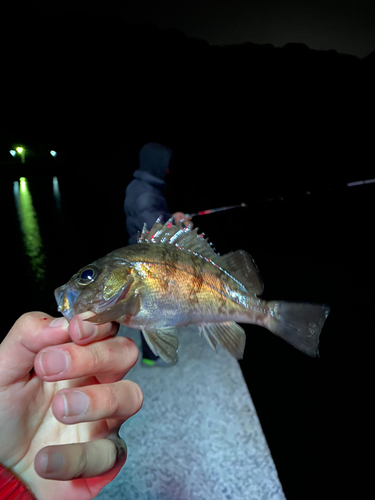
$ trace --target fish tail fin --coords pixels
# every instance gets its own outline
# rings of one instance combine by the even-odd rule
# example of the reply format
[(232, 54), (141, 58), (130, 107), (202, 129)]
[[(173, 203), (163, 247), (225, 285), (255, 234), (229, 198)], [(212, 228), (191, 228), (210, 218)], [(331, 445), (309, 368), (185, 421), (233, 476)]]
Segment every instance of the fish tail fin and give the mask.
[(284, 301), (270, 301), (267, 305), (271, 313), (267, 318), (264, 324), (270, 331), (304, 353), (311, 356), (318, 356), (319, 352), (318, 349), (320, 334), (325, 321), (331, 309), (327, 305), (323, 304), (296, 303)]

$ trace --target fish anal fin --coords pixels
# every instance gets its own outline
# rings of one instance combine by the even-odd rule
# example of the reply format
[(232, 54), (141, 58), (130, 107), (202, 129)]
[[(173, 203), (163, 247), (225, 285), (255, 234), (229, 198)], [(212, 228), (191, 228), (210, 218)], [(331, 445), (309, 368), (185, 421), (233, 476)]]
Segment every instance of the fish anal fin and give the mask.
[(133, 296), (119, 302), (115, 305), (97, 314), (96, 315), (85, 320), (96, 324), (100, 324), (113, 321), (117, 321), (124, 316), (135, 316), (139, 311), (141, 306), (139, 294), (138, 296)]
[(178, 340), (176, 336), (176, 328), (146, 328), (142, 329), (142, 332), (146, 341), (154, 355), (160, 357), (166, 364), (174, 364), (177, 362)]
[(221, 256), (216, 259), (216, 263), (242, 284), (246, 289), (248, 293), (254, 292), (258, 295), (262, 294), (264, 287), (263, 282), (258, 269), (250, 254), (243, 250), (238, 250)]
[(242, 359), (245, 347), (245, 343), (246, 339), (244, 329), (234, 322), (224, 322), (222, 323), (215, 323), (201, 324), (199, 325), (205, 337), (213, 349), (216, 350), (216, 344), (217, 342), (228, 352), (237, 359)]

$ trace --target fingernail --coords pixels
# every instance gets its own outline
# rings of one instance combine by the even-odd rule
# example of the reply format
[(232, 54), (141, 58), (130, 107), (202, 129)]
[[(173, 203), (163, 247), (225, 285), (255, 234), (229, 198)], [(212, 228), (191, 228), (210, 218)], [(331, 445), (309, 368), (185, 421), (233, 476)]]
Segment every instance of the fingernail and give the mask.
[(127, 455), (127, 447), (125, 442), (123, 442), (123, 445), (118, 445), (116, 446), (117, 450), (117, 453), (116, 462), (122, 462)]
[(115, 445), (116, 447), (116, 462), (122, 462), (127, 455), (127, 446), (124, 440), (117, 434), (116, 435), (112, 435), (108, 437)]
[(69, 360), (68, 356), (65, 351), (57, 350), (52, 350), (48, 351), (41, 351), (40, 356), (40, 365), (44, 376), (48, 376), (55, 375), (62, 373), (68, 369), (69, 365)]
[(62, 469), (65, 463), (65, 458), (63, 454), (59, 452), (53, 452), (49, 453), (44, 453), (41, 458), (42, 468), (45, 473), (48, 473), (57, 472)]
[(54, 328), (58, 327), (67, 329), (69, 325), (69, 324), (66, 318), (64, 317), (59, 317), (55, 319), (50, 323), (49, 327)]
[(88, 396), (84, 393), (79, 391), (72, 392), (65, 393), (58, 395), (62, 398), (64, 405), (64, 409), (65, 417), (81, 415), (87, 411), (89, 404), (89, 400)]
[(80, 315), (79, 319), (75, 318), (74, 320), (76, 324), (80, 340), (82, 339), (86, 339), (90, 337), (95, 337), (98, 331), (98, 327), (96, 324), (85, 321), (84, 320), (94, 315), (90, 312), (88, 312), (81, 315)]

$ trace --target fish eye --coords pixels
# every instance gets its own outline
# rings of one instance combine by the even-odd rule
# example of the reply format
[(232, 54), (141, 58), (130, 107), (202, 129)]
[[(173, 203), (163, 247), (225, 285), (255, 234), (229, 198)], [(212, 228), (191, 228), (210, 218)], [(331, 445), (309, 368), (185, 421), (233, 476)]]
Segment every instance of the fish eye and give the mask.
[(76, 282), (80, 285), (87, 285), (93, 282), (96, 278), (97, 274), (96, 270), (90, 267), (83, 269), (78, 275), (76, 279)]

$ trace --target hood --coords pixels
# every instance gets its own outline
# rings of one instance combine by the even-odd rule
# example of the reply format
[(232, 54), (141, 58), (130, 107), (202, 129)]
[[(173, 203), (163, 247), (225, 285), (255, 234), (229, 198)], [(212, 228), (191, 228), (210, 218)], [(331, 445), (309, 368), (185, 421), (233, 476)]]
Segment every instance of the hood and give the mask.
[(142, 171), (147, 172), (159, 179), (164, 180), (165, 178), (172, 154), (172, 150), (168, 148), (157, 143), (147, 143), (141, 148), (139, 156), (139, 170)]

